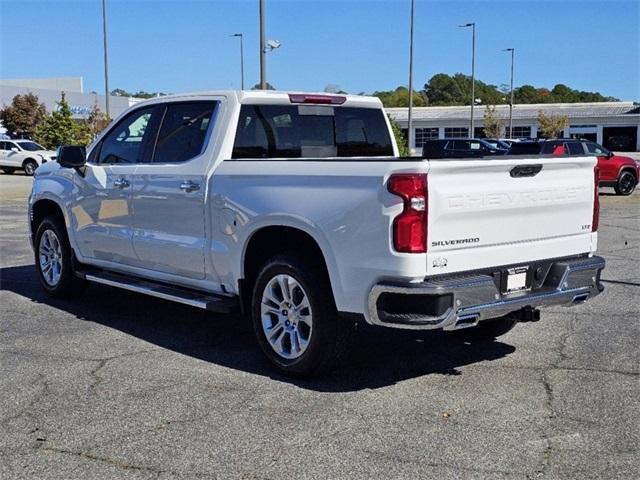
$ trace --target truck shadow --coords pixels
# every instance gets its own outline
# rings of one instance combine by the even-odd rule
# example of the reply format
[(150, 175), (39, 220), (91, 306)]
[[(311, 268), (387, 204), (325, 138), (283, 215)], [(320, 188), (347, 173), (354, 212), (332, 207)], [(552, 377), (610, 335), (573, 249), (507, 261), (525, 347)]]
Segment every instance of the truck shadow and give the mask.
[(408, 379), (430, 374), (459, 375), (459, 367), (475, 363), (504, 357), (515, 351), (515, 347), (497, 341), (480, 344), (469, 344), (445, 334), (436, 332), (412, 332), (359, 325), (350, 352), (335, 371), (322, 377), (308, 380), (291, 379), (278, 374), (262, 356), (248, 321), (239, 316), (215, 315), (193, 308), (101, 285), (91, 285), (80, 298), (73, 300), (54, 299), (47, 296), (38, 284), (34, 265), (0, 268), (0, 289), (9, 291), (38, 303), (69, 313), (81, 320), (97, 323), (172, 351), (229, 368), (265, 376), (310, 390), (326, 392), (344, 392), (380, 388)]

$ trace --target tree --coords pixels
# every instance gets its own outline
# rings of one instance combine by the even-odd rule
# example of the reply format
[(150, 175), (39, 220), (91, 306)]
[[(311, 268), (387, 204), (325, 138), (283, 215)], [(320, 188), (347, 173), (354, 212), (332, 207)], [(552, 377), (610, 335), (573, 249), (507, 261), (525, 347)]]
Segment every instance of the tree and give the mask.
[(37, 127), (35, 133), (35, 139), (47, 148), (52, 149), (56, 148), (61, 145), (81, 145), (85, 146), (90, 143), (93, 137), (90, 127), (85, 123), (76, 122), (73, 118), (67, 101), (64, 92), (61, 92), (61, 99), (57, 103), (58, 107), (57, 110), (47, 115)]
[[(377, 91), (372, 94), (380, 99), (386, 108), (394, 107), (407, 107), (409, 103), (409, 90), (401, 85), (394, 90), (388, 91)], [(426, 106), (426, 101), (424, 96), (419, 92), (414, 91), (412, 99), (413, 106), (418, 107)]]
[(543, 138), (558, 138), (561, 132), (569, 126), (569, 121), (567, 116), (555, 115), (554, 114), (546, 115), (541, 111), (539, 110), (537, 118), (539, 125), (539, 132)]
[[(276, 88), (274, 86), (267, 82), (266, 85), (266, 90), (276, 90)], [(253, 90), (261, 90), (261, 87), (259, 83), (257, 83), (250, 89)]]
[(399, 151), (400, 156), (409, 156), (410, 152), (408, 147), (407, 140), (398, 122), (392, 118), (388, 114), (389, 121), (397, 144)]
[(93, 138), (100, 134), (109, 124), (111, 120), (105, 113), (101, 111), (96, 102), (95, 103), (86, 121), (86, 123), (89, 127)]
[(40, 102), (38, 97), (32, 93), (28, 93), (24, 95), (17, 95), (13, 97), (11, 105), (7, 106), (0, 111), (0, 120), (7, 131), (16, 136), (31, 138), (35, 131), (36, 127), (46, 115), (46, 109), (44, 104)]
[(503, 120), (499, 118), (496, 112), (495, 106), (486, 106), (484, 114), (484, 131), (487, 138), (500, 138), (502, 135), (503, 124)]

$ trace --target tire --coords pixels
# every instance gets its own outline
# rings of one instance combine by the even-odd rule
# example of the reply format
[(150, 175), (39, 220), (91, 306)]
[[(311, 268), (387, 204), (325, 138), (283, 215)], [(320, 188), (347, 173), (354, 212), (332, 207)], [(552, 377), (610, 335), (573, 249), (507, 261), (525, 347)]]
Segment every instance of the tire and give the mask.
[(29, 159), (30, 160), (26, 160), (23, 164), (23, 169), (28, 176), (33, 176), (35, 172), (39, 165), (36, 161)]
[(623, 171), (620, 175), (618, 179), (614, 188), (617, 195), (627, 196), (633, 193), (637, 184), (637, 180), (631, 172), (627, 171)]
[(13, 174), (16, 170), (16, 168), (8, 167), (2, 167), (1, 170), (6, 174)]
[(70, 298), (80, 295), (86, 286), (86, 282), (75, 275), (72, 263), (72, 251), (68, 239), (64, 222), (58, 217), (51, 216), (45, 218), (40, 224), (37, 229), (34, 246), (36, 268), (41, 285), (48, 295), (53, 297)]
[(481, 321), (477, 326), (463, 329), (453, 332), (454, 335), (464, 341), (475, 342), (490, 342), (512, 330), (518, 322), (518, 318), (509, 315), (497, 318)]
[(316, 262), (297, 255), (277, 255), (267, 261), (256, 278), (252, 298), (252, 323), (257, 340), (264, 354), (277, 369), (288, 376), (301, 377), (329, 371), (344, 354), (352, 330), (347, 322), (338, 317), (328, 278), (324, 268)]

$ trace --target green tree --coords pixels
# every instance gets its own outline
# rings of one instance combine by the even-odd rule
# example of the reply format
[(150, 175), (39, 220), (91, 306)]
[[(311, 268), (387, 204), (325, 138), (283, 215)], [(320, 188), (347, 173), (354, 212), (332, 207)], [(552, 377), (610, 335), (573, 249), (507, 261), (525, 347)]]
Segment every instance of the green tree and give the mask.
[(424, 91), (430, 105), (437, 106), (442, 105), (446, 106), (461, 105), (465, 105), (465, 93), (459, 84), (454, 78), (444, 73), (440, 73), (433, 76), (424, 86)]
[(408, 147), (407, 140), (398, 122), (388, 115), (389, 121), (397, 144), (399, 151), (400, 156), (409, 156), (410, 152)]
[[(407, 107), (409, 104), (409, 91), (406, 87), (400, 86), (394, 90), (386, 91), (377, 91), (372, 94), (380, 99), (386, 108), (394, 107)], [(426, 106), (427, 103), (425, 98), (421, 93), (414, 90), (412, 100), (413, 107), (421, 107)]]
[(35, 139), (47, 148), (52, 149), (56, 148), (61, 145), (81, 145), (85, 146), (90, 143), (93, 137), (90, 127), (85, 123), (78, 122), (74, 120), (64, 93), (65, 92), (61, 92), (61, 99), (57, 103), (58, 107), (57, 110), (47, 115), (37, 127), (35, 133)]
[(491, 106), (487, 105), (485, 108), (484, 117), (484, 128), (485, 134), (487, 138), (499, 138), (502, 136), (503, 124), (503, 120), (498, 116), (496, 111), (495, 106)]
[(16, 136), (21, 137), (32, 137), (38, 125), (46, 115), (46, 109), (44, 104), (40, 102), (38, 97), (32, 93), (28, 93), (23, 95), (17, 95), (13, 97), (11, 104), (0, 110), (0, 120), (7, 131)]
[(569, 121), (567, 116), (557, 115), (552, 114), (546, 115), (541, 111), (539, 110), (537, 118), (539, 125), (539, 132), (543, 138), (558, 138), (561, 132), (569, 126)]

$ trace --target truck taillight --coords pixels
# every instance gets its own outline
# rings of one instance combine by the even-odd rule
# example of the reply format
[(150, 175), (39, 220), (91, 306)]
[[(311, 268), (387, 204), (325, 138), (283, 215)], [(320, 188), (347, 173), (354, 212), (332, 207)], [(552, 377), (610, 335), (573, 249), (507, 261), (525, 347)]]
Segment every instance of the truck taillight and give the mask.
[(321, 104), (327, 104), (340, 105), (346, 102), (346, 96), (332, 95), (310, 94), (294, 94), (290, 93), (288, 95), (291, 103)]
[(393, 243), (395, 251), (409, 253), (425, 253), (427, 249), (427, 174), (393, 174), (388, 181), (388, 191), (403, 199), (403, 212), (395, 218), (393, 224)]
[(599, 222), (600, 207), (599, 198), (599, 178), (600, 178), (598, 165), (594, 166), (594, 194), (593, 209), (592, 228), (592, 232), (596, 232), (598, 230)]

